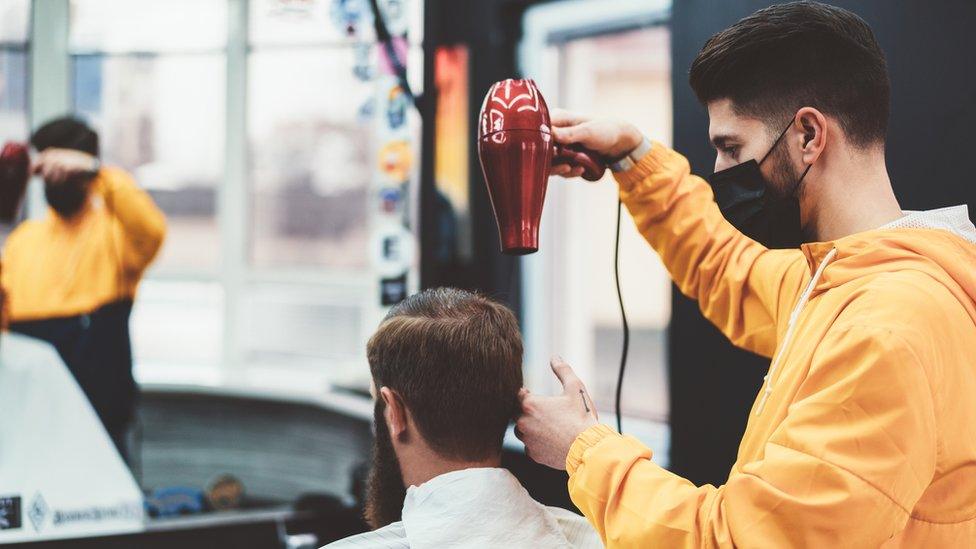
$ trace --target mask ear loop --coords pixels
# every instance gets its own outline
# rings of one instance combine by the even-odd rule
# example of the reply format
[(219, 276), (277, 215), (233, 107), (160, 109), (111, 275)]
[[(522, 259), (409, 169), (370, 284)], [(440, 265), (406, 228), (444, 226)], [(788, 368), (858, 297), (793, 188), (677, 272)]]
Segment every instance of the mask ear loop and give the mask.
[(810, 170), (814, 164), (810, 163), (806, 168), (799, 179), (797, 180), (796, 185), (797, 189), (798, 189), (801, 183), (807, 174)]
[[(769, 156), (792, 125), (792, 120), (783, 130), (776, 139), (767, 152), (758, 163), (760, 166)], [(794, 186), (793, 193), (797, 192), (803, 180), (814, 164), (810, 163), (806, 168), (800, 178), (796, 182)]]

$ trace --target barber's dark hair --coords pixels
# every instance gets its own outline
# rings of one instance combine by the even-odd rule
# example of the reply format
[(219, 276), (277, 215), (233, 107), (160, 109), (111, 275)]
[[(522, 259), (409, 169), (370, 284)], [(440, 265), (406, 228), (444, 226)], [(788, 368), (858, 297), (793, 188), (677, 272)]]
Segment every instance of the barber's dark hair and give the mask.
[(822, 3), (805, 1), (774, 5), (756, 12), (709, 38), (690, 68), (690, 84), (702, 104), (722, 99), (730, 99), (737, 113), (758, 118), (777, 128), (783, 125), (796, 110), (805, 106), (813, 107), (838, 120), (851, 144), (865, 147), (885, 142), (890, 107), (890, 88), (885, 57), (871, 29), (865, 21), (852, 12)]
[(508, 308), (487, 298), (466, 291), (450, 288), (436, 288), (413, 295), (393, 308), (367, 344), (367, 355), (376, 388), (387, 387), (400, 395), (424, 438), (436, 452), (448, 458), (475, 461), (487, 459), (500, 453), (505, 430), (518, 411), (518, 392), (522, 385), (522, 342), (516, 318)]
[(52, 120), (44, 124), (36, 130), (31, 137), (31, 145), (40, 152), (48, 148), (65, 148), (84, 152), (97, 157), (99, 156), (99, 138), (97, 133), (81, 120), (73, 117), (66, 116)]

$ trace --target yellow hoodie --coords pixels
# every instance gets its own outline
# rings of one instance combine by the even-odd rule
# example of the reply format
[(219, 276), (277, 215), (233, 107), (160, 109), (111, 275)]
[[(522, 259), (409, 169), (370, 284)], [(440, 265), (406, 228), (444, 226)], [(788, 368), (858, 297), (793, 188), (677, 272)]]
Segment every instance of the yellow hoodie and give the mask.
[(736, 231), (720, 214), (708, 184), (690, 173), (687, 159), (657, 143), (636, 167), (617, 176), (621, 195), (642, 234), (655, 248), (683, 293), (698, 300), (703, 313), (738, 346), (774, 359), (756, 400), (732, 470), (724, 486), (698, 486), (654, 464), (649, 448), (600, 424), (577, 437), (567, 458), (570, 496), (611, 547), (976, 547), (976, 231), (963, 212), (942, 211), (943, 222), (920, 221), (895, 225), (939, 228), (883, 228), (824, 243), (804, 244), (801, 250), (769, 250)]
[(166, 232), (165, 217), (147, 193), (138, 187), (126, 171), (111, 167), (102, 167), (92, 186), (92, 195), (101, 199), (90, 201), (85, 210), (67, 221), (50, 210), (45, 219), (24, 221), (11, 233), (5, 244), (0, 282), (7, 293), (8, 318), (11, 323), (86, 314), (115, 301), (133, 298), (141, 276), (160, 248)]

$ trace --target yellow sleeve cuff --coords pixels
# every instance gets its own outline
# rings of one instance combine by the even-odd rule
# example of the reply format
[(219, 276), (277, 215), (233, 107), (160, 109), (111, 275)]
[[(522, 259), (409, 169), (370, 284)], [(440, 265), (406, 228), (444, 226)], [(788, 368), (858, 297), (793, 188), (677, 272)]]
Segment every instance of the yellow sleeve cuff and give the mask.
[(571, 476), (580, 464), (584, 456), (585, 452), (609, 436), (619, 436), (619, 434), (611, 428), (602, 424), (597, 424), (587, 429), (579, 434), (571, 446), (566, 459), (566, 470)]
[(615, 178), (622, 192), (629, 192), (639, 183), (654, 174), (669, 169), (675, 161), (683, 162), (684, 158), (678, 153), (657, 141), (652, 141), (651, 148), (640, 160), (635, 166), (626, 171), (614, 173)]

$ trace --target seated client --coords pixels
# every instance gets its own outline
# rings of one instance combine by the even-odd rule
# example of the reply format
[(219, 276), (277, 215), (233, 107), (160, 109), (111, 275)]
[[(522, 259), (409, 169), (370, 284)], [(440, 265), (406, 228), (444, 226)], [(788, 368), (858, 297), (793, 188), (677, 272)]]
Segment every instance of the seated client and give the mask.
[(598, 536), (582, 517), (564, 509), (548, 507), (534, 501), (513, 475), (501, 467), (502, 439), (509, 423), (519, 411), (517, 395), (522, 385), (522, 343), (516, 319), (510, 310), (488, 299), (461, 290), (441, 288), (414, 295), (392, 309), (368, 343), (367, 350), (375, 392), (375, 437), (372, 467), (368, 478), (365, 511), (367, 521), (376, 530), (334, 542), (329, 548), (376, 547), (416, 548), (439, 547), (603, 547)]

